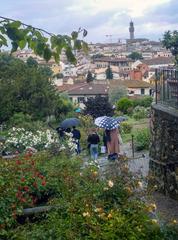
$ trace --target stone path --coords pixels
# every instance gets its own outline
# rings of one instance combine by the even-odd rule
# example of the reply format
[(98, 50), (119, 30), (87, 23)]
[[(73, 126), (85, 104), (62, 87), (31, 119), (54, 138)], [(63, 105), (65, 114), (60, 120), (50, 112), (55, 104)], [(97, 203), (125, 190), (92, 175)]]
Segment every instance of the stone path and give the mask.
[[(145, 177), (148, 175), (149, 165), (149, 155), (148, 151), (146, 151), (134, 152), (134, 156), (133, 158), (131, 143), (127, 143), (122, 146), (121, 152), (127, 156), (128, 160), (128, 165), (129, 169), (131, 172), (139, 174)], [(97, 161), (103, 173), (108, 166), (108, 165), (112, 165), (115, 163), (107, 160), (107, 156), (105, 155), (100, 155), (100, 156)]]
[[(177, 201), (170, 198), (169, 197), (157, 192), (155, 192), (149, 197), (148, 201), (153, 202), (155, 203), (157, 207), (156, 214), (161, 221), (166, 222), (171, 221), (174, 219), (178, 221), (178, 203)], [(127, 143), (122, 146), (122, 153), (125, 153), (128, 158), (128, 165), (129, 169), (132, 173), (136, 173), (141, 176), (145, 177), (148, 176), (149, 166), (149, 155), (148, 151), (145, 151), (135, 152), (133, 158), (131, 143)], [(107, 156), (105, 155), (101, 155), (97, 160), (100, 167), (100, 171), (102, 172), (106, 172), (109, 167), (110, 169), (115, 167), (114, 164), (116, 163), (107, 160)]]

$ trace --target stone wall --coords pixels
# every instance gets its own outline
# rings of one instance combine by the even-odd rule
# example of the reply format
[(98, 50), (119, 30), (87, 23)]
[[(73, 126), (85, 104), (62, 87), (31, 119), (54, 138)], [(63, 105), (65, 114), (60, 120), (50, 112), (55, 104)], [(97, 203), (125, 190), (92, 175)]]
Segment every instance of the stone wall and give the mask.
[(178, 199), (178, 110), (170, 107), (164, 106), (160, 104), (153, 104), (151, 110), (151, 120), (150, 124), (151, 130), (151, 135), (150, 158), (150, 171), (154, 176), (158, 189), (165, 193), (173, 198)]

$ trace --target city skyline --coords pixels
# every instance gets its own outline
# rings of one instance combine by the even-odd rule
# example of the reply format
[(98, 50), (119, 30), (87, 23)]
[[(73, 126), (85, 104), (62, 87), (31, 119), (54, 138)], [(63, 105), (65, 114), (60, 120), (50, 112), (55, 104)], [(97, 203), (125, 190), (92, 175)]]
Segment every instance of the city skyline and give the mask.
[[(141, 0), (109, 0), (111, 1), (103, 0), (92, 0), (88, 1), (78, 0), (67, 0), (63, 1), (55, 0), (33, 0), (29, 1), (17, 0), (14, 5), (12, 0), (7, 0), (1, 4), (1, 16), (7, 17), (19, 20), (27, 24), (33, 25), (34, 27), (38, 27), (57, 34), (69, 34), (74, 30), (76, 30), (80, 27), (87, 29), (88, 35), (86, 41), (95, 43), (98, 42), (115, 42), (119, 39), (124, 39), (129, 38), (129, 24), (131, 20), (134, 22), (135, 32), (135, 38), (148, 38), (152, 40), (157, 40), (161, 39), (165, 31), (170, 30), (177, 30), (177, 25), (178, 15), (176, 11), (178, 4), (177, 0), (156, 0), (152, 1), (148, 0), (143, 1)], [(106, 36), (112, 35), (112, 39)]]

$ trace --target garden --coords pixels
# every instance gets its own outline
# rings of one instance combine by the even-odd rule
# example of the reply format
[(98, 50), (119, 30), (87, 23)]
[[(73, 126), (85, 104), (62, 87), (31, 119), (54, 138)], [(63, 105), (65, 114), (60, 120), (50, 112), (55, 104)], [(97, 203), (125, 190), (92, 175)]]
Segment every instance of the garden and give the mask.
[[(79, 156), (75, 154), (75, 144), (73, 144), (70, 134), (66, 136), (64, 141), (60, 141), (55, 130), (51, 129), (44, 123), (34, 122), (30, 120), (22, 121), (25, 116), (16, 117), (16, 126), (12, 127), (12, 123), (1, 132), (6, 139), (0, 146), (6, 151), (13, 152), (14, 158), (0, 158), (0, 167), (1, 171), (0, 180), (0, 189), (1, 193), (0, 200), (0, 238), (5, 239), (122, 239), (177, 239), (178, 233), (177, 223), (175, 219), (168, 223), (161, 222), (157, 215), (155, 215), (156, 206), (154, 202), (148, 203), (144, 196), (150, 194), (150, 189), (144, 183), (142, 176), (132, 174), (129, 170), (127, 164), (127, 158), (122, 158), (107, 174), (103, 174), (100, 167), (97, 162), (90, 161), (86, 147), (86, 138), (90, 128), (93, 126), (93, 118), (89, 115), (80, 114), (79, 118), (80, 122), (82, 152)], [(138, 141), (141, 145), (141, 149), (148, 149), (144, 144), (148, 143), (147, 134), (145, 130), (148, 123), (148, 118), (135, 119), (131, 114), (127, 115), (128, 120), (121, 124), (121, 132), (124, 142), (128, 141), (133, 133), (137, 133)], [(99, 130), (100, 137), (102, 137), (102, 129)], [(84, 159), (87, 159), (87, 164), (84, 165)]]

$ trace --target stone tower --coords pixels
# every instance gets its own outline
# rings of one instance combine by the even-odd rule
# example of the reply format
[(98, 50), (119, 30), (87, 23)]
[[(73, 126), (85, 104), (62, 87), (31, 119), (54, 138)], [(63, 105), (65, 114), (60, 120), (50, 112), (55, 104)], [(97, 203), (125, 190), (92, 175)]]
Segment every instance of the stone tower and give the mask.
[(131, 20), (129, 29), (130, 35), (130, 40), (133, 40), (134, 38), (134, 24)]

